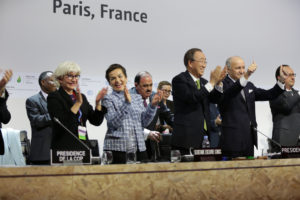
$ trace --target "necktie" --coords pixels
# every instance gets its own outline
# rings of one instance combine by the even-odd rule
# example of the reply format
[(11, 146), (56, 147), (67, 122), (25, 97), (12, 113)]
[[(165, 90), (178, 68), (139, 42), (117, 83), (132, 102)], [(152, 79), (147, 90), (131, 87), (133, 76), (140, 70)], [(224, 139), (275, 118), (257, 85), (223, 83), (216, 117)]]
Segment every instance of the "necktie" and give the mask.
[(200, 83), (200, 79), (196, 80), (196, 85), (198, 90), (200, 90), (201, 86)]
[(147, 103), (145, 98), (143, 102), (145, 108), (146, 106), (147, 108)]
[[(200, 90), (201, 87), (200, 83), (200, 79), (196, 80), (196, 85), (198, 90)], [(207, 126), (205, 118), (204, 121), (204, 130), (207, 131)]]

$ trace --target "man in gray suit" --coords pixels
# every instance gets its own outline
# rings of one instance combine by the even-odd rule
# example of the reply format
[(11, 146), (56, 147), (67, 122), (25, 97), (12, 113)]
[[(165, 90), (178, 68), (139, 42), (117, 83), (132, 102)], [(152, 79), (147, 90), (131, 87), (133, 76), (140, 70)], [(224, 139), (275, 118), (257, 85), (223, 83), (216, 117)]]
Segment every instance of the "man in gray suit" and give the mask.
[[(283, 69), (287, 76), (285, 83), (285, 91), (279, 96), (275, 99), (270, 102), (270, 106), (272, 114), (273, 122), (273, 132), (272, 139), (279, 143), (283, 146), (295, 146), (299, 144), (300, 124), (300, 98), (299, 91), (295, 90), (293, 87), (295, 83), (295, 77), (296, 75), (291, 67), (287, 65), (282, 65)], [(275, 144), (271, 144), (271, 152), (277, 152), (281, 150)], [(278, 81), (280, 65), (276, 71), (275, 76)]]
[(45, 165), (50, 164), (50, 147), (52, 135), (52, 123), (47, 108), (47, 97), (49, 93), (56, 90), (56, 86), (54, 82), (54, 77), (52, 76), (53, 72), (49, 71), (45, 71), (40, 74), (39, 79), (39, 83), (41, 90), (38, 94), (32, 96), (26, 100), (26, 108), (28, 117), (30, 121), (32, 131), (31, 144), (30, 157), (29, 157), (31, 164), (38, 165)]

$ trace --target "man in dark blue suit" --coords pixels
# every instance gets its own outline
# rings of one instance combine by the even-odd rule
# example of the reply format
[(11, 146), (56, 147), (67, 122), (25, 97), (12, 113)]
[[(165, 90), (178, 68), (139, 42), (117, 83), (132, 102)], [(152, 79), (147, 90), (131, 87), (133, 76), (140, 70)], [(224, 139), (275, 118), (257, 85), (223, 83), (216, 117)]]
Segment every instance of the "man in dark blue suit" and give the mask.
[(223, 156), (233, 157), (248, 156), (254, 156), (254, 144), (257, 148), (257, 133), (256, 129), (257, 125), (255, 113), (255, 101), (266, 101), (274, 99), (284, 91), (284, 82), (286, 77), (281, 68), (280, 78), (273, 88), (266, 90), (255, 87), (253, 83), (249, 82), (248, 79), (258, 66), (253, 62), (245, 73), (245, 64), (242, 58), (237, 56), (235, 56), (227, 59), (226, 63), (228, 74), (223, 81), (223, 87), (224, 93), (219, 105), (222, 121), (221, 131), (222, 133), (220, 141)]
[(209, 101), (215, 101), (222, 96), (221, 92), (222, 88), (214, 89), (214, 86), (221, 83), (225, 75), (225, 70), (221, 71), (221, 67), (218, 66), (216, 69), (211, 72), (209, 82), (202, 77), (207, 64), (205, 56), (201, 49), (194, 48), (187, 51), (184, 57), (184, 63), (186, 67), (186, 71), (181, 73), (173, 78), (172, 82), (174, 106), (174, 124), (172, 140), (172, 148), (180, 150), (182, 154), (189, 154), (189, 148), (201, 148), (204, 135), (209, 135), (210, 126)]
[[(300, 116), (300, 95), (298, 90), (294, 89), (295, 79), (296, 75), (293, 70), (289, 65), (282, 65), (283, 69), (287, 73), (287, 77), (285, 83), (285, 90), (280, 96), (273, 100), (269, 102), (272, 114), (273, 124), (273, 128), (272, 139), (276, 141), (283, 146), (294, 146), (299, 145)], [(280, 148), (272, 143), (271, 144), (271, 151), (276, 152), (280, 151)], [(276, 70), (275, 76), (277, 81), (279, 76), (280, 66)]]

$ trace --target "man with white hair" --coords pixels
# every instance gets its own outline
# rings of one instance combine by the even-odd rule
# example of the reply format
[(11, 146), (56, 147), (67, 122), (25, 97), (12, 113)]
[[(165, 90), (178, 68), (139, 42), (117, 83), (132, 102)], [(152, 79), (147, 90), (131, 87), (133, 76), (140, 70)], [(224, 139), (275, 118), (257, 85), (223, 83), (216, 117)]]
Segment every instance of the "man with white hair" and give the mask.
[(256, 71), (257, 65), (253, 62), (245, 72), (245, 64), (243, 59), (238, 56), (234, 56), (227, 59), (226, 63), (228, 74), (223, 81), (223, 88), (224, 92), (221, 100), (219, 103), (219, 107), (222, 120), (220, 144), (223, 155), (231, 158), (243, 156), (250, 157), (254, 156), (254, 145), (257, 146), (257, 133), (256, 129), (257, 125), (255, 111), (255, 101), (266, 101), (274, 99), (282, 93), (284, 88), (285, 76), (282, 68), (280, 71), (280, 75), (278, 80), (274, 87), (268, 90), (258, 88), (251, 82), (247, 79)]

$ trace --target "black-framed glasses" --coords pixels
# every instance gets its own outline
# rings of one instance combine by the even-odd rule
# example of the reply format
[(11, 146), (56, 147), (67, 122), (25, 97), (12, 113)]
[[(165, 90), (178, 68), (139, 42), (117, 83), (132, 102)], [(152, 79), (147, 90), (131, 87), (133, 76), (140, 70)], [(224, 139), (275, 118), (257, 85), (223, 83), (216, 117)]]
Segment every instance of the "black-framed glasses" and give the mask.
[(77, 81), (80, 77), (80, 75), (75, 75), (67, 74), (66, 76), (69, 80), (73, 80), (75, 78)]

